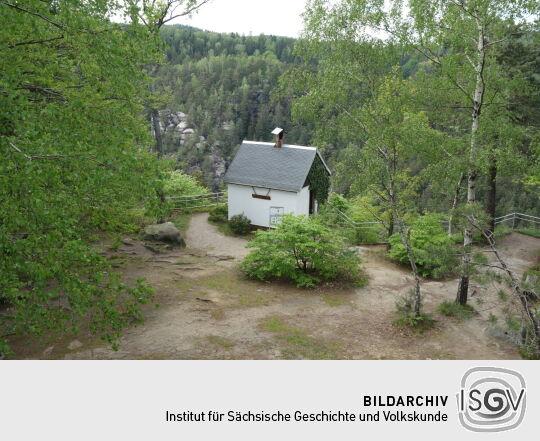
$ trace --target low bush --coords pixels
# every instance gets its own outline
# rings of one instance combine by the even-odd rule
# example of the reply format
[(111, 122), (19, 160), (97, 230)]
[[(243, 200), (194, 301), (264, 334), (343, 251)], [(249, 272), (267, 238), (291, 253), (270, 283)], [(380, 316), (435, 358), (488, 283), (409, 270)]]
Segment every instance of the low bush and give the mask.
[(169, 209), (175, 208), (185, 210), (194, 210), (199, 209), (207, 203), (207, 199), (192, 199), (188, 198), (184, 199), (177, 197), (188, 196), (195, 196), (209, 193), (210, 190), (206, 187), (200, 184), (196, 178), (186, 174), (179, 170), (176, 170), (169, 172), (164, 182), (163, 192), (165, 197), (173, 197), (173, 199), (167, 199)]
[(466, 305), (462, 305), (453, 301), (445, 301), (438, 306), (439, 313), (445, 316), (453, 317), (459, 320), (462, 320), (470, 318), (476, 313), (475, 309), (471, 306), (467, 304)]
[(364, 277), (360, 267), (360, 260), (355, 251), (348, 248), (341, 237), (328, 228), (315, 221), (311, 217), (285, 215), (277, 228), (266, 231), (257, 231), (255, 238), (247, 245), (256, 249), (250, 252), (240, 266), (249, 277), (265, 280), (275, 278), (283, 278), (291, 281), (300, 287), (309, 287), (321, 282), (340, 278), (359, 283), (364, 283)]
[[(458, 260), (456, 255), (452, 246), (453, 240), (442, 227), (440, 220), (440, 216), (436, 214), (427, 214), (417, 218), (411, 223), (409, 233), (414, 255), (420, 274), (425, 277), (443, 277), (451, 274), (458, 264)], [(389, 238), (390, 248), (388, 256), (405, 264), (409, 264), (406, 247), (403, 244), (399, 234), (395, 233)]]
[(229, 221), (229, 226), (231, 230), (234, 234), (241, 235), (247, 235), (250, 231), (251, 226), (251, 222), (243, 213), (238, 215), (233, 215)]
[(164, 191), (167, 196), (195, 195), (207, 193), (210, 191), (207, 187), (203, 186), (193, 177), (184, 173), (179, 170), (175, 170), (168, 173), (167, 179), (164, 182)]
[(396, 320), (396, 324), (401, 327), (406, 327), (417, 333), (422, 333), (434, 327), (435, 325), (435, 320), (428, 314), (422, 312), (415, 316), (413, 308), (414, 302), (414, 291), (410, 290), (396, 301), (396, 309), (398, 313), (398, 317)]
[(213, 222), (227, 222), (228, 218), (228, 206), (226, 205), (217, 205), (210, 210), (208, 219)]
[(379, 209), (372, 204), (369, 198), (365, 197), (359, 197), (349, 201), (339, 194), (332, 193), (329, 197), (327, 203), (321, 206), (318, 217), (321, 223), (329, 227), (334, 228), (339, 227), (342, 236), (349, 242), (354, 245), (365, 244), (373, 244), (381, 242), (383, 226), (379, 224), (361, 224), (367, 222), (378, 222), (377, 216)]

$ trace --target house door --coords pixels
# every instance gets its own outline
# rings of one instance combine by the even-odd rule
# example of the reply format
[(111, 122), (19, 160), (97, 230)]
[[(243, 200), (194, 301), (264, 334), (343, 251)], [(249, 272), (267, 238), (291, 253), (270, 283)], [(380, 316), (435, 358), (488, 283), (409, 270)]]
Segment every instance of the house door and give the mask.
[(269, 225), (271, 226), (274, 224), (279, 224), (284, 214), (284, 207), (270, 207), (269, 220)]

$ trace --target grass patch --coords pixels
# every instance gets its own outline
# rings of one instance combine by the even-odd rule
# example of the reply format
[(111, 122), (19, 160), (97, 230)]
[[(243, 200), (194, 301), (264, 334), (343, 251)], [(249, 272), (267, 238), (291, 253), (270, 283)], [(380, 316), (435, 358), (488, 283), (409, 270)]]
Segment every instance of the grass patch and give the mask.
[(213, 335), (208, 335), (206, 338), (207, 341), (211, 343), (222, 347), (228, 349), (232, 348), (232, 347), (236, 344), (222, 337), (217, 336)]
[(323, 295), (322, 299), (325, 304), (331, 307), (338, 307), (343, 305), (347, 303), (347, 299), (340, 295)]
[(421, 334), (435, 327), (435, 321), (429, 314), (421, 313), (417, 316), (410, 314), (403, 315), (396, 320), (396, 325), (403, 328), (407, 328), (411, 330), (416, 333)]
[(414, 290), (411, 289), (404, 295), (399, 298), (396, 302), (396, 308), (399, 315), (395, 322), (396, 325), (402, 328), (407, 328), (416, 333), (419, 334), (431, 329), (435, 326), (435, 320), (428, 314), (421, 312), (417, 315), (414, 312)]
[(461, 321), (462, 320), (468, 319), (477, 313), (475, 310), (470, 304), (462, 305), (452, 301), (445, 301), (438, 306), (438, 311), (443, 315), (449, 317), (453, 317)]
[(282, 350), (282, 354), (285, 359), (295, 359), (302, 358), (312, 360), (334, 360), (340, 358), (338, 354), (339, 346), (335, 344), (330, 344), (319, 341), (312, 337), (299, 335), (297, 336), (280, 336), (291, 346)]
[(187, 212), (183, 212), (181, 213), (176, 213), (171, 217), (170, 221), (176, 226), (182, 235), (183, 237), (187, 231), (192, 215), (192, 213)]
[(265, 306), (271, 303), (275, 298), (275, 296), (271, 297), (267, 295), (262, 294), (258, 293), (253, 293), (246, 295), (241, 295), (238, 301), (237, 306), (244, 307), (250, 307)]
[(516, 231), (523, 234), (531, 236), (536, 238), (540, 238), (540, 229), (524, 228), (519, 228), (514, 231)]
[(233, 237), (239, 237), (244, 238), (249, 241), (250, 240), (254, 238), (254, 233), (250, 232), (246, 234), (240, 235), (242, 234), (237, 234), (232, 231), (228, 222), (213, 221), (209, 219), (208, 222), (216, 227), (223, 235)]
[(261, 328), (267, 331), (275, 333), (302, 333), (306, 331), (302, 330), (303, 329), (287, 326), (282, 317), (276, 316), (271, 316), (261, 323)]
[(277, 334), (276, 338), (284, 344), (284, 348), (281, 351), (284, 359), (297, 359), (301, 358), (314, 360), (333, 359), (338, 359), (340, 350), (339, 345), (322, 341), (311, 336), (307, 335), (307, 330), (290, 326), (280, 316), (274, 316), (268, 318), (261, 323), (260, 327), (264, 330)]
[(260, 283), (243, 279), (242, 280), (236, 272), (228, 271), (224, 271), (222, 272), (203, 277), (193, 282), (198, 286), (213, 289), (223, 293), (245, 295), (252, 295), (260, 287)]
[(224, 298), (226, 302), (226, 308), (244, 308), (265, 306), (270, 304), (280, 298), (280, 295), (272, 291), (268, 292), (263, 291), (261, 287), (261, 283), (257, 281), (253, 281), (242, 278), (238, 272), (233, 270), (228, 270), (204, 276), (198, 279), (193, 279), (189, 281), (191, 287), (198, 291), (203, 292), (210, 290), (216, 291), (222, 294), (227, 294)]
[(222, 309), (215, 309), (211, 311), (211, 317), (215, 320), (223, 320), (225, 317), (225, 311)]

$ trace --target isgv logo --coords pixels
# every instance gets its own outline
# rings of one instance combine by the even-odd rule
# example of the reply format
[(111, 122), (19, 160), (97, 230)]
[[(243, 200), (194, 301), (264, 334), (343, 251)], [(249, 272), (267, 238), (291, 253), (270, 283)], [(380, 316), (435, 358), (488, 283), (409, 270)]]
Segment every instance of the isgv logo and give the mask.
[(521, 423), (525, 415), (526, 403), (526, 388), (524, 379), (522, 375), (510, 369), (490, 367), (476, 367), (467, 371), (462, 379), (460, 392), (457, 396), (459, 417), (460, 422), (466, 429), (477, 432), (499, 432), (513, 429)]

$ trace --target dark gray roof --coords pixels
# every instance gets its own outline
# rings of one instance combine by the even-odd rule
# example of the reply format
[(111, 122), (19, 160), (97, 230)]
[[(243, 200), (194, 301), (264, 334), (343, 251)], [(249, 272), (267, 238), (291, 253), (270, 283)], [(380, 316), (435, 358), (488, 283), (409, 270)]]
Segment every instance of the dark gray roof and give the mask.
[(224, 177), (224, 182), (298, 192), (302, 189), (314, 159), (317, 154), (330, 175), (330, 171), (317, 151), (316, 148), (290, 145), (285, 144), (280, 148), (275, 148), (274, 143), (243, 141)]

